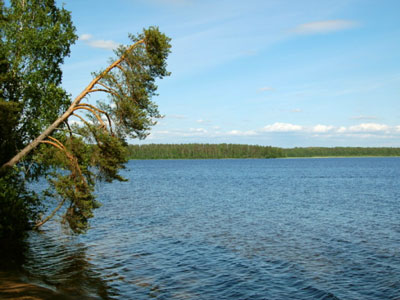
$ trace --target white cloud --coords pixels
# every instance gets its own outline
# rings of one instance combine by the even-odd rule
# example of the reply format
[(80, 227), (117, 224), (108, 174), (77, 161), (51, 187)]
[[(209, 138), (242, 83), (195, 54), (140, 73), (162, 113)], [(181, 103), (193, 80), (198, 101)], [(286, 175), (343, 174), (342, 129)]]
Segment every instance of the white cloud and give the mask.
[(195, 121), (198, 123), (201, 124), (208, 124), (212, 123), (208, 120), (199, 119)]
[(70, 123), (68, 124), (72, 125), (83, 126), (84, 124), (81, 120), (77, 119), (72, 119), (67, 121)]
[(232, 130), (227, 133), (227, 134), (231, 136), (252, 136), (257, 135), (257, 132), (253, 130), (245, 131), (236, 130)]
[(176, 115), (166, 115), (166, 118), (175, 119), (186, 119), (186, 116), (182, 115), (174, 114)]
[(270, 91), (274, 91), (274, 88), (270, 87), (266, 86), (268, 87), (263, 87), (258, 90), (261, 92)]
[(327, 20), (325, 21), (320, 21), (301, 24), (294, 28), (293, 31), (294, 32), (298, 34), (321, 34), (333, 32), (352, 28), (356, 26), (357, 22), (346, 20)]
[(318, 133), (325, 133), (333, 130), (334, 128), (334, 126), (330, 126), (318, 124), (318, 125), (312, 127), (312, 131)]
[(389, 130), (389, 126), (384, 124), (370, 123), (365, 123), (361, 124), (352, 126), (349, 127), (349, 131), (354, 132), (378, 132), (385, 131)]
[(351, 119), (356, 120), (374, 120), (379, 119), (375, 116), (370, 116), (362, 115), (358, 115), (360, 116), (355, 116), (351, 117)]
[(94, 37), (90, 34), (82, 34), (79, 38), (79, 40), (83, 41), (87, 41), (92, 39)]
[(207, 133), (207, 130), (203, 128), (190, 128), (190, 130), (189, 128), (190, 132), (203, 133)]
[(83, 41), (83, 42), (91, 47), (104, 49), (111, 50), (112, 50), (118, 47), (119, 45), (115, 42), (111, 40), (95, 40), (91, 34), (82, 34), (79, 38), (79, 40)]
[(112, 50), (118, 47), (119, 46), (116, 42), (109, 40), (94, 40), (86, 42), (88, 45), (95, 48), (99, 48), (103, 49)]
[(264, 127), (245, 130), (232, 129), (227, 128), (223, 129), (217, 126), (211, 126), (206, 129), (202, 127), (198, 127), (162, 130), (153, 130), (150, 136), (153, 142), (159, 138), (160, 142), (164, 140), (178, 139), (182, 142), (187, 141), (203, 141), (208, 138), (213, 139), (215, 138), (222, 139), (227, 142), (236, 141), (241, 138), (251, 138), (255, 141), (278, 136), (283, 137), (292, 133), (301, 138), (312, 139), (316, 141), (334, 141), (338, 139), (342, 141), (347, 140), (353, 143), (363, 140), (387, 140), (392, 139), (397, 140), (400, 136), (400, 125), (392, 126), (384, 124), (368, 123), (364, 123), (352, 126), (337, 126), (320, 124), (307, 126), (281, 122), (277, 122)]
[(158, 131), (154, 131), (154, 133), (161, 134), (166, 134), (167, 135), (171, 133), (170, 131), (166, 130), (160, 130)]
[(296, 125), (288, 123), (281, 123), (277, 122), (273, 124), (265, 126), (262, 130), (262, 131), (267, 132), (294, 132), (303, 130), (303, 127), (299, 125)]

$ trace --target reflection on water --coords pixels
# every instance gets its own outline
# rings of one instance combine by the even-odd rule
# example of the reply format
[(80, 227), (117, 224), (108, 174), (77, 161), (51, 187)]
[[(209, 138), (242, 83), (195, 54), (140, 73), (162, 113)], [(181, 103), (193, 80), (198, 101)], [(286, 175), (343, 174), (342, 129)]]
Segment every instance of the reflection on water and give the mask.
[(74, 236), (49, 237), (46, 233), (41, 233), (33, 232), (30, 237), (30, 242), (31, 246), (26, 253), (26, 260), (24, 267), (28, 274), (33, 278), (55, 287), (60, 291), (67, 294), (75, 296), (90, 295), (97, 295), (105, 299), (108, 299), (108, 288), (105, 281), (102, 280), (99, 274), (95, 272), (86, 253), (87, 247), (82, 243), (76, 242)]
[(27, 240), (28, 248), (15, 257), (14, 266), (19, 265), (29, 278), (56, 288), (80, 299), (83, 295), (104, 299), (376, 299), (396, 299), (400, 293), (400, 228), (398, 218), (400, 214), (400, 158), (367, 158), (363, 159), (330, 159), (278, 160), (130, 161), (130, 170), (123, 175), (131, 181), (101, 186), (98, 191), (102, 206), (91, 223), (93, 227), (87, 234), (76, 236), (64, 232), (57, 222), (48, 222), (41, 233), (33, 232)]
[(86, 253), (88, 247), (81, 243), (77, 242), (77, 237), (59, 230), (60, 224), (53, 222), (52, 229), (48, 227), (46, 231), (36, 232), (31, 232), (25, 241), (11, 248), (9, 244), (1, 250), (0, 270), (4, 271), (11, 275), (19, 277), (25, 281), (47, 287), (63, 294), (69, 295), (78, 299), (110, 299), (110, 295), (117, 296), (116, 292), (111, 290), (107, 285), (106, 281), (102, 279), (100, 274), (95, 271)]

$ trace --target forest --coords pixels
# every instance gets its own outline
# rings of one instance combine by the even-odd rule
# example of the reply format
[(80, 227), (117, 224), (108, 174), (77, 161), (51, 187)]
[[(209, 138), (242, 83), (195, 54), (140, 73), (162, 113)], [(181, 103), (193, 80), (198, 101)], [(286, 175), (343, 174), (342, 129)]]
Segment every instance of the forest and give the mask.
[(400, 148), (380, 147), (306, 147), (284, 148), (266, 146), (239, 144), (194, 144), (154, 144), (132, 145), (128, 145), (128, 159), (205, 159), (263, 158), (274, 158), (317, 157), (348, 157), (371, 156), (400, 156)]
[(283, 149), (275, 147), (239, 144), (146, 144), (142, 145), (128, 145), (128, 158), (131, 159), (212, 159), (235, 158), (277, 158), (285, 156)]
[(284, 149), (285, 156), (288, 157), (349, 157), (372, 156), (400, 156), (400, 148), (380, 147), (297, 147), (295, 148)]

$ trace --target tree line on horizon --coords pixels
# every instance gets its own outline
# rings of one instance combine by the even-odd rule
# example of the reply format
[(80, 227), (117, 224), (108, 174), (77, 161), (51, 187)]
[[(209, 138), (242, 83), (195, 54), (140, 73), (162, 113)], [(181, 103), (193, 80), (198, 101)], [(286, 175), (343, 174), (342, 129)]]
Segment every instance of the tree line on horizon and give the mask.
[(239, 144), (206, 144), (194, 143), (192, 144), (154, 144), (132, 145), (128, 145), (128, 159), (209, 159), (240, 158), (287, 158), (296, 157), (343, 157), (366, 156), (400, 156), (400, 148), (382, 147), (306, 147), (284, 148), (266, 146)]
[(212, 159), (235, 158), (275, 158), (284, 157), (284, 153), (282, 148), (267, 146), (236, 144), (195, 144), (155, 144), (133, 145), (128, 145), (128, 158), (131, 159)]
[(329, 157), (334, 156), (338, 157), (371, 156), (400, 156), (400, 148), (384, 147), (297, 147), (293, 148), (283, 149), (287, 157)]

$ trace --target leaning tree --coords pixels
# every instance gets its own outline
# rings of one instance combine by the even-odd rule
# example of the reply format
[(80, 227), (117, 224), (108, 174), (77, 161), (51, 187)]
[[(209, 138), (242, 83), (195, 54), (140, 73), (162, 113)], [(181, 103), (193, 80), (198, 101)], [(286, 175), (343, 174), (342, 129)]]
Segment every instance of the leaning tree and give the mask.
[[(24, 218), (34, 220), (33, 227), (38, 228), (55, 215), (60, 208), (65, 207), (63, 217), (73, 231), (79, 233), (86, 230), (94, 209), (99, 206), (93, 193), (96, 181), (125, 180), (118, 173), (126, 161), (126, 138), (146, 138), (150, 128), (161, 117), (156, 104), (151, 100), (157, 91), (156, 79), (170, 75), (166, 68), (166, 60), (170, 50), (170, 39), (155, 27), (151, 27), (136, 35), (130, 35), (131, 46), (121, 46), (115, 51), (117, 58), (104, 70), (93, 74), (94, 78), (84, 90), (72, 101), (60, 86), (61, 74), (59, 67), (65, 56), (69, 54), (69, 46), (76, 38), (68, 12), (55, 6), (53, 1), (37, 0), (12, 1), (8, 9), (1, 0), (2, 44), (7, 45), (0, 53), (0, 104), (7, 108), (5, 116), (0, 115), (0, 123), (5, 124), (10, 120), (0, 144), (0, 151), (4, 152), (0, 174), (0, 186), (6, 191), (0, 195), (0, 200), (8, 205), (0, 215), (0, 233), (10, 226), (12, 210), (25, 209)], [(26, 189), (24, 181), (47, 177), (49, 185), (40, 196)], [(45, 198), (57, 199), (58, 203), (52, 212), (44, 218), (37, 219), (38, 204), (44, 203)], [(25, 43), (36, 35), (47, 37), (54, 47), (48, 47), (45, 37), (31, 48)], [(103, 94), (103, 99), (94, 104), (88, 101), (90, 94)], [(53, 81), (40, 77), (47, 72), (54, 77)], [(42, 54), (43, 58), (39, 65), (36, 57), (37, 53)], [(23, 26), (28, 26), (32, 31), (28, 37)], [(50, 28), (58, 28), (59, 32), (52, 32)], [(36, 137), (31, 134), (40, 132)], [(21, 205), (22, 198), (26, 205)]]

